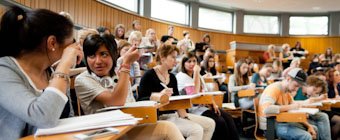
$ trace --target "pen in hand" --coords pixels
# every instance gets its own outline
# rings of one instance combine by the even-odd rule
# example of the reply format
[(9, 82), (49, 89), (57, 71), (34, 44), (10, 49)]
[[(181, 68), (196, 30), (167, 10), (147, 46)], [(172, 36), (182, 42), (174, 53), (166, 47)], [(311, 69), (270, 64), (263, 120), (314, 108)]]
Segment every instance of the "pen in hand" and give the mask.
[(169, 88), (166, 86), (167, 85), (161, 82), (160, 83), (164, 88), (161, 93), (166, 94), (170, 97), (173, 93), (172, 88)]
[(160, 82), (160, 83), (166, 90), (168, 88), (167, 85), (163, 84), (165, 83)]

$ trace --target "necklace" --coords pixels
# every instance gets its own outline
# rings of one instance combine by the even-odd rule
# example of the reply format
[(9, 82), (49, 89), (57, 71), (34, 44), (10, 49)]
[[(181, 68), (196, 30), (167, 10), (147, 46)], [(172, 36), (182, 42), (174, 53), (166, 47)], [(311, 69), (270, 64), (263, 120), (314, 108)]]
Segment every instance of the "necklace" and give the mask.
[[(159, 73), (159, 75), (161, 76), (161, 79), (160, 79), (163, 83), (168, 84), (168, 79), (167, 76), (164, 73), (161, 72), (161, 70), (159, 69), (159, 67), (154, 68), (157, 70), (158, 73)], [(161, 79), (162, 79), (162, 80)]]

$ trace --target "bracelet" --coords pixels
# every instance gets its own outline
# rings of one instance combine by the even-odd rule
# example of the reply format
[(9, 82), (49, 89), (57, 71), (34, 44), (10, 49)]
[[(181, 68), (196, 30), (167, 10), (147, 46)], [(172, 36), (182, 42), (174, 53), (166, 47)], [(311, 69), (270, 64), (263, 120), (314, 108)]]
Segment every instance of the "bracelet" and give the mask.
[(122, 68), (118, 71), (121, 72), (122, 72), (130, 74), (130, 69)]
[(124, 68), (129, 69), (130, 69), (130, 65), (126, 64), (121, 64), (120, 69)]
[(60, 78), (64, 79), (67, 83), (69, 86), (70, 82), (70, 76), (68, 74), (60, 72), (54, 72), (53, 74), (52, 72), (51, 79), (56, 78)]

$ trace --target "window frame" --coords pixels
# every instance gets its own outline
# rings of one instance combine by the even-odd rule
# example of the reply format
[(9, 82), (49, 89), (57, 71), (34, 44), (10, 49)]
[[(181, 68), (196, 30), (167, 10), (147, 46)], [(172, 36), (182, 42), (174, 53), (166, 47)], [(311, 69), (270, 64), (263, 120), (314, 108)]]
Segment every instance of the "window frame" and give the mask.
[[(293, 15), (289, 15), (288, 22), (288, 35), (291, 36), (329, 36), (330, 32), (330, 15), (328, 14), (308, 14), (304, 15), (300, 14), (291, 14)], [(323, 17), (323, 16), (327, 17), (328, 21), (327, 28), (327, 34), (323, 35), (324, 34), (290, 34), (290, 18), (293, 17)]]
[(136, 10), (138, 11), (133, 11), (129, 9), (123, 7), (110, 2), (107, 0), (96, 0), (99, 2), (114, 8), (116, 8), (123, 11), (134, 14), (138, 15), (139, 13), (140, 15), (141, 9), (141, 0), (136, 0), (137, 2), (137, 8)]
[(186, 2), (178, 0), (171, 0), (171, 1), (184, 4), (186, 7), (186, 20), (185, 22), (187, 23), (182, 24), (184, 23), (180, 23), (173, 21), (162, 19), (156, 17), (152, 17), (152, 0), (151, 0), (150, 9), (150, 19), (157, 21), (158, 21), (169, 24), (176, 25), (185, 26), (189, 27), (190, 25), (190, 20), (191, 16), (190, 11), (190, 3), (188, 2)]
[[(281, 16), (281, 15), (273, 13), (244, 13), (243, 16), (243, 27), (242, 27), (243, 29), (242, 33), (244, 34), (253, 35), (268, 36), (280, 36), (282, 31), (281, 30), (282, 26), (281, 19), (282, 21)], [(278, 33), (273, 33), (275, 34), (269, 33), (253, 33), (245, 32), (245, 27), (244, 29), (245, 23), (245, 17), (246, 15), (255, 16), (274, 16), (278, 18)]]
[[(200, 29), (209, 31), (213, 31), (225, 33), (233, 33), (234, 29), (234, 16), (235, 16), (233, 12), (232, 11), (224, 10), (223, 10), (219, 8), (214, 7), (216, 8), (214, 8), (203, 5), (199, 5), (198, 9), (198, 13), (197, 28)], [(208, 28), (204, 27), (200, 27), (199, 24), (199, 17), (200, 19), (199, 13), (199, 9), (202, 8), (203, 8), (211, 10), (223, 12), (231, 14), (231, 31), (221, 30)]]

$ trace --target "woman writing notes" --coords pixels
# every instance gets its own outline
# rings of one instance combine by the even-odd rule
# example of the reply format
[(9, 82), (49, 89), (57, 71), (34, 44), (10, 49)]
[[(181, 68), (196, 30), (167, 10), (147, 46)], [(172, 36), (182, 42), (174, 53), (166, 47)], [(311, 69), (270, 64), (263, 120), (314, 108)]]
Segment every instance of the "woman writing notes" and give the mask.
[[(0, 37), (3, 46), (7, 46), (6, 51), (1, 51), (0, 66), (0, 86), (0, 115), (0, 139), (18, 139), (25, 136), (33, 134), (37, 128), (48, 128), (56, 126), (60, 117), (68, 117), (72, 115), (67, 95), (70, 80), (69, 77), (70, 68), (76, 64), (79, 64), (83, 56), (80, 45), (74, 43), (73, 34), (73, 23), (63, 16), (48, 10), (39, 9), (27, 12), (20, 8), (16, 7), (11, 7), (3, 16), (1, 20)], [(52, 64), (58, 61), (60, 60), (53, 73), (50, 68)]]
[[(176, 77), (172, 74), (168, 72), (171, 69), (176, 65), (176, 58), (178, 53), (178, 49), (175, 46), (165, 45), (160, 47), (157, 51), (156, 56), (156, 60), (158, 64), (154, 67), (146, 72), (142, 77), (139, 89), (139, 95), (138, 100), (149, 100), (152, 92), (160, 92), (157, 94), (166, 94), (179, 95), (179, 92), (177, 88), (177, 82)], [(205, 117), (188, 113), (184, 109), (180, 109), (175, 111), (161, 111), (159, 117), (161, 120), (165, 120), (173, 122), (187, 139), (188, 140), (210, 140), (213, 134), (215, 127), (215, 123), (212, 119)], [(164, 88), (160, 83), (164, 83), (167, 88)]]

